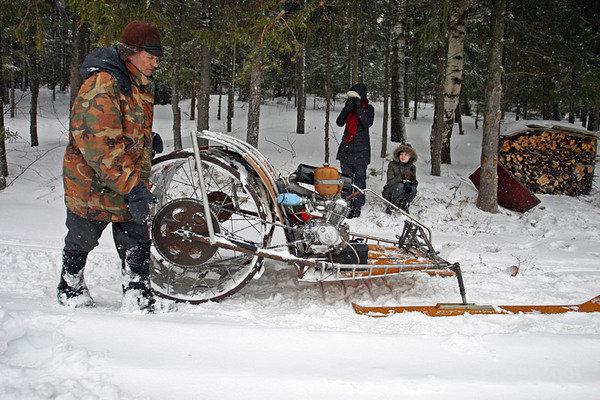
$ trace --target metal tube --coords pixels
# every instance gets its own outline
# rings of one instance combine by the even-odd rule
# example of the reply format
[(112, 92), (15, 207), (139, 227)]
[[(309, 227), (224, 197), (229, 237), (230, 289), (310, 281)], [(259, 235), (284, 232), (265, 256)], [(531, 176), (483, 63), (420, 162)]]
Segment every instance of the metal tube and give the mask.
[(459, 263), (454, 263), (450, 268), (451, 270), (455, 272), (457, 279), (462, 300), (462, 304), (467, 304), (465, 288), (464, 285), (461, 270)]
[(379, 198), (381, 200), (388, 205), (393, 207), (395, 210), (400, 212), (405, 217), (424, 229), (425, 230), (429, 240), (431, 241), (432, 237), (432, 233), (430, 229), (425, 225), (415, 218), (381, 196), (379, 194), (368, 188), (362, 189), (357, 186), (353, 184), (352, 187), (362, 194), (364, 195), (368, 192)]
[(207, 196), (203, 173), (203, 169), (200, 155), (197, 134), (197, 132), (193, 131), (191, 132), (194, 155), (197, 169), (199, 177), (199, 182), (202, 200), (204, 208), (205, 218), (208, 230), (210, 244), (213, 245), (216, 243), (212, 218), (212, 215), (210, 211), (210, 207)]

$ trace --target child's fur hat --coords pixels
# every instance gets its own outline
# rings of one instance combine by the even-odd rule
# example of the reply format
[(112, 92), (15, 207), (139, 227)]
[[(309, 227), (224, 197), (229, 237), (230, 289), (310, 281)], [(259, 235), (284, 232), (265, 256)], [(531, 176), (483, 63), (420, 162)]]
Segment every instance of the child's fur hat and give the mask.
[(400, 144), (394, 151), (394, 160), (398, 160), (399, 155), (402, 151), (410, 155), (410, 159), (409, 162), (416, 162), (418, 158), (416, 153), (415, 151), (410, 144), (406, 143), (402, 144)]

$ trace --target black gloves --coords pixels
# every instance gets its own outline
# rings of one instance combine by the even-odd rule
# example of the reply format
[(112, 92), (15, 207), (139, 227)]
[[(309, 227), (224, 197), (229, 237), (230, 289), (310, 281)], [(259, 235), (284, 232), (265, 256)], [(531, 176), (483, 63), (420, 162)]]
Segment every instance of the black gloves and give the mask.
[(412, 186), (411, 182), (407, 181), (404, 181), (404, 192), (408, 194), (409, 193), (412, 191)]
[(360, 99), (359, 99), (355, 97), (349, 97), (346, 101), (345, 107), (346, 107), (351, 110), (357, 108), (358, 104), (359, 106)]
[(152, 157), (153, 159), (156, 154), (159, 154), (163, 152), (163, 142), (161, 137), (158, 133), (154, 132), (152, 132), (153, 136), (152, 137)]
[(149, 216), (150, 208), (150, 204), (156, 203), (156, 197), (146, 188), (145, 184), (141, 182), (131, 190), (129, 194), (125, 195), (125, 199), (134, 222), (141, 224), (146, 222)]

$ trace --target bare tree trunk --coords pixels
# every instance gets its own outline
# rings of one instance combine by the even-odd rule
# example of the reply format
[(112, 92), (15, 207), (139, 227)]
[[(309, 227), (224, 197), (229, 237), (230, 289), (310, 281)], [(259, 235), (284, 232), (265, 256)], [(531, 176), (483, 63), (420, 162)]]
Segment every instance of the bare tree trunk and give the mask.
[(351, 70), (351, 85), (359, 82), (359, 61), (358, 46), (359, 24), (359, 20), (360, 0), (350, 0), (350, 9), (349, 11), (351, 20), (350, 23), (350, 43), (349, 54)]
[(454, 115), (459, 99), (461, 89), (464, 58), (464, 50), (465, 28), (468, 11), (472, 4), (472, 0), (456, 0), (451, 3), (449, 31), (448, 34), (447, 57), (444, 87), (444, 128), (442, 140), (441, 162), (445, 164), (451, 164), (451, 151), (450, 142), (455, 118)]
[(13, 118), (15, 117), (16, 102), (15, 101), (15, 84), (16, 86), (15, 78), (14, 69), (11, 68), (10, 75), (10, 80), (11, 84), (10, 91), (10, 117)]
[(570, 123), (574, 123), (575, 121), (575, 113), (576, 115), (575, 109), (575, 105), (573, 100), (570, 100), (569, 103), (569, 113), (568, 122)]
[(383, 108), (382, 137), (381, 150), (380, 157), (384, 159), (387, 155), (388, 127), (389, 113), (390, 79), (390, 64), (391, 42), (392, 9), (392, 3), (390, 0), (388, 7), (388, 14), (386, 20), (385, 41), (384, 64)]
[(501, 111), (502, 85), (502, 66), (503, 40), (505, 24), (505, 16), (506, 0), (494, 0), (492, 8), (490, 44), (488, 55), (487, 67), (486, 102), (484, 118), (481, 160), (479, 190), (477, 201), (477, 207), (484, 211), (494, 213), (498, 211), (497, 197), (498, 183), (497, 169), (498, 161), (498, 148)]
[(174, 149), (179, 151), (183, 148), (182, 144), (181, 127), (181, 110), (179, 106), (180, 94), (180, 73), (181, 51), (181, 39), (180, 30), (175, 30), (173, 37), (173, 49), (172, 74), (171, 87), (172, 91), (171, 102), (173, 117), (173, 127)]
[(590, 109), (589, 115), (587, 123), (587, 129), (591, 131), (598, 131), (600, 126), (600, 114), (599, 116), (600, 111), (599, 108), (595, 107)]
[(195, 120), (196, 105), (197, 93), (197, 82), (194, 78), (191, 83), (191, 90), (190, 111), (190, 120)]
[(6, 181), (5, 177), (8, 176), (8, 170), (6, 154), (6, 148), (5, 141), (6, 137), (5, 130), (4, 114), (5, 90), (3, 70), (3, 59), (2, 55), (3, 45), (2, 36), (0, 33), (0, 190), (3, 190), (6, 186)]
[(558, 121), (562, 120), (562, 118), (559, 105), (558, 102), (554, 102), (552, 108), (552, 117), (553, 119)]
[(221, 60), (221, 65), (219, 81), (218, 90), (219, 95), (218, 99), (218, 103), (217, 120), (221, 120), (222, 108), (222, 96), (223, 80), (224, 62), (225, 60), (223, 56)]
[(232, 132), (232, 120), (234, 116), (234, 100), (235, 78), (236, 51), (236, 46), (234, 42), (232, 47), (231, 62), (230, 81), (228, 87), (228, 99), (227, 122), (227, 132)]
[(257, 43), (251, 56), (250, 92), (249, 99), (247, 125), (247, 142), (253, 146), (258, 148), (260, 111), (261, 95), (261, 86), (263, 55), (262, 43)]
[(408, 81), (408, 77), (409, 57), (405, 56), (404, 71), (403, 93), (404, 107), (403, 106), (404, 113), (404, 117), (409, 119), (410, 115), (410, 102), (408, 94), (408, 88), (409, 86)]
[(87, 23), (79, 23), (78, 17), (75, 17), (74, 24), (74, 34), (71, 57), (70, 70), (70, 105), (72, 105), (76, 97), (83, 80), (81, 75), (80, 70), (85, 54), (86, 37), (89, 31)]
[(297, 123), (296, 134), (305, 134), (305, 116), (306, 104), (305, 81), (305, 68), (306, 48), (303, 42), (297, 61), (297, 89), (296, 93), (297, 103)]
[(545, 101), (542, 105), (542, 119), (545, 120), (550, 120), (551, 118), (551, 112), (549, 104), (546, 102)]
[(210, 91), (211, 80), (210, 73), (211, 58), (210, 49), (206, 44), (202, 44), (200, 49), (201, 57), (200, 66), (201, 72), (200, 82), (197, 99), (197, 114), (198, 118), (197, 123), (197, 127), (198, 131), (207, 130), (209, 129), (209, 113)]
[(325, 67), (325, 115), (324, 138), (324, 163), (329, 165), (330, 155), (330, 122), (331, 100), (331, 77), (332, 73), (331, 60), (331, 22), (328, 20), (328, 26), (326, 42)]
[(446, 43), (439, 45), (437, 52), (437, 60), (435, 86), (435, 94), (434, 117), (430, 138), (431, 160), (431, 175), (440, 176), (441, 172), (441, 160), (442, 142), (444, 122), (444, 114), (443, 110), (444, 98), (443, 94), (444, 88), (444, 80), (446, 68)]
[(586, 108), (582, 108), (581, 111), (581, 117), (580, 117), (582, 125), (585, 129), (587, 127), (587, 123), (588, 111)]
[(404, 28), (405, 18), (405, 8), (406, 0), (396, 0), (394, 6), (393, 14), (394, 18), (392, 29), (392, 40), (394, 44), (394, 60), (392, 78), (391, 107), (391, 141), (402, 143), (406, 142), (406, 132), (404, 116), (404, 78), (405, 46), (406, 40)]
[(457, 105), (457, 108), (455, 114), (455, 122), (458, 124), (459, 128), (459, 133), (460, 135), (464, 135), (465, 133), (463, 129), (462, 118), (461, 107), (460, 100)]
[[(30, 134), (31, 146), (35, 147), (39, 145), (37, 126), (37, 114), (39, 91), (39, 75), (37, 61), (37, 51), (34, 47), (29, 55), (29, 64), (30, 86), (31, 95), (30, 112)], [(31, 46), (35, 46), (33, 42)]]
[(416, 60), (414, 68), (414, 91), (413, 95), (414, 103), (413, 116), (413, 120), (416, 120), (418, 115), (417, 113), (418, 108), (419, 92), (419, 74), (418, 74), (420, 67), (420, 62), (419, 64), (420, 59), (416, 55), (416, 50), (415, 52), (415, 60)]
[[(264, 39), (269, 30), (282, 18), (285, 12), (281, 11), (268, 25), (263, 28), (256, 38), (254, 47), (250, 56), (251, 63), (250, 82), (249, 100), (247, 124), (247, 142), (253, 146), (258, 148), (261, 95), (261, 88), (263, 57), (263, 49)], [(257, 1), (255, 6), (262, 7), (262, 1)]]

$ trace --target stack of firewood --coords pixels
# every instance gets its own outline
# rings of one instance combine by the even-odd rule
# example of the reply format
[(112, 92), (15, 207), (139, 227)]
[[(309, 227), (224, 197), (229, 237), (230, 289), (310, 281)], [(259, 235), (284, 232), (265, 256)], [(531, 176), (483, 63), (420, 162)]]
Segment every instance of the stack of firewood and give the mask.
[(592, 188), (597, 147), (597, 141), (598, 135), (594, 132), (575, 130), (559, 126), (545, 127), (534, 125), (528, 125), (527, 129), (500, 138), (499, 149), (499, 162), (521, 182), (533, 192), (537, 193), (574, 195), (588, 194)]

